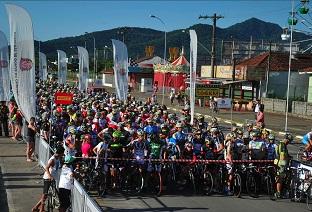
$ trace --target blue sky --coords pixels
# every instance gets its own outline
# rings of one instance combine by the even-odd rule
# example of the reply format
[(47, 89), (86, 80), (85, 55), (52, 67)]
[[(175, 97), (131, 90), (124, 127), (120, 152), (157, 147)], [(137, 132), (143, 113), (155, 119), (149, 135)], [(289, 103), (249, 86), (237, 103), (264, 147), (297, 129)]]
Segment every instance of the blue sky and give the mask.
[(8, 35), (9, 28), (8, 24), (7, 15), (4, 7), (4, 3), (12, 3), (24, 7), (30, 14), (32, 18), (34, 27), (35, 39), (43, 41), (61, 37), (74, 36), (82, 34), (86, 32), (98, 31), (123, 26), (129, 26), (144, 27), (163, 30), (163, 25), (158, 21), (149, 17), (150, 13), (160, 17), (166, 24), (167, 31), (189, 27), (194, 24), (201, 23), (212, 23), (208, 20), (198, 20), (198, 15), (211, 15), (215, 13), (225, 16), (225, 18), (218, 21), (217, 25), (224, 28), (252, 17), (256, 17), (265, 21), (276, 23), (283, 27), (287, 25), (288, 12), (291, 11), (291, 0), (243, 0), (230, 0), (182, 1), (141, 1), (0, 1), (0, 29)]

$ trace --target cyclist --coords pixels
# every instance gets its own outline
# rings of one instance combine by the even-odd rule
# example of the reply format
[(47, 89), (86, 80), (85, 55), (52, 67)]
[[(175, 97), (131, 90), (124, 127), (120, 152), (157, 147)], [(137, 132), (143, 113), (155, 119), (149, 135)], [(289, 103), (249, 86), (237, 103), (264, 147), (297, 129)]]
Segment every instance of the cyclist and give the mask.
[(260, 139), (260, 135), (259, 131), (255, 130), (256, 131), (251, 132), (251, 139), (249, 143), (250, 157), (251, 160), (259, 160), (264, 159), (265, 155), (266, 146), (264, 141)]
[(225, 191), (226, 193), (226, 195), (233, 195), (232, 191), (231, 190), (231, 185), (233, 177), (233, 164), (232, 160), (234, 159), (234, 153), (235, 139), (235, 135), (233, 132), (226, 134), (225, 142), (225, 146), (224, 157), (226, 161), (226, 167), (228, 176), (227, 183), (227, 187)]
[(136, 159), (138, 164), (144, 164), (144, 160), (141, 160), (146, 156), (147, 150), (146, 140), (144, 138), (144, 131), (141, 129), (140, 128), (137, 132), (137, 134), (138, 138), (130, 142), (128, 145), (129, 146), (133, 148), (133, 155), (135, 159)]
[(175, 127), (177, 132), (173, 133), (172, 138), (174, 138), (176, 141), (176, 143), (179, 147), (181, 151), (184, 147), (185, 141), (186, 143), (187, 136), (182, 130), (182, 123), (180, 122), (178, 122)]
[(266, 143), (267, 155), (267, 159), (270, 160), (274, 160), (276, 157), (276, 152), (275, 150), (277, 145), (275, 143), (275, 136), (274, 134), (270, 134), (268, 137), (268, 142)]
[(213, 127), (213, 129), (212, 127), (210, 131), (212, 135), (212, 137), (211, 138), (214, 144), (214, 151), (216, 154), (216, 159), (221, 160), (224, 158), (224, 145), (223, 140), (220, 135), (220, 133), (218, 129), (218, 128)]
[(38, 212), (36, 211), (43, 212), (45, 211), (45, 203), (49, 189), (53, 181), (56, 179), (58, 170), (61, 166), (60, 161), (64, 153), (64, 149), (62, 146), (58, 146), (58, 147), (54, 155), (49, 159), (47, 164), (44, 169), (45, 169), (44, 175), (43, 176), (44, 182), (43, 193), (40, 200), (39, 201), (32, 209), (32, 212)]
[[(166, 148), (166, 143), (164, 142), (156, 136), (152, 136), (151, 139), (151, 140), (148, 144), (148, 158), (151, 159), (161, 159), (163, 158), (163, 154)], [(153, 167), (153, 165), (151, 161), (150, 161), (148, 165), (147, 171), (150, 172), (152, 172), (154, 169), (155, 166), (155, 168), (157, 172), (161, 172), (161, 165), (158, 163)]]
[(205, 143), (202, 147), (202, 151), (201, 151), (205, 160), (213, 160), (215, 157), (214, 148), (213, 148), (214, 146), (213, 141), (208, 137), (205, 138)]
[(291, 158), (288, 152), (287, 145), (293, 140), (293, 136), (291, 134), (287, 133), (286, 132), (284, 139), (277, 145), (276, 150), (276, 157), (274, 161), (274, 164), (278, 167), (276, 175), (276, 188), (275, 199), (279, 198), (281, 197), (282, 185), (286, 177), (286, 169)]
[(305, 147), (304, 151), (302, 159), (303, 158), (305, 160), (311, 160), (312, 158), (312, 131), (303, 136), (302, 142), (305, 146)]

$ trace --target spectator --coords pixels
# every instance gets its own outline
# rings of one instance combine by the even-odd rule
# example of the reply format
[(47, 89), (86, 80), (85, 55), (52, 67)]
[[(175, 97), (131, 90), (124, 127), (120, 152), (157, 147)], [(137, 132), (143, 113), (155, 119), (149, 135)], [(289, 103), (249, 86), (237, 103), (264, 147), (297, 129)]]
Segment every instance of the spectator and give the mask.
[(27, 132), (26, 142), (27, 140), (26, 157), (27, 157), (26, 161), (28, 162), (32, 162), (34, 160), (31, 158), (35, 148), (35, 135), (37, 130), (35, 124), (35, 118), (31, 116), (30, 121), (28, 125)]
[(257, 126), (261, 126), (264, 127), (264, 110), (263, 105), (260, 105), (259, 110), (257, 114), (256, 121)]
[(0, 136), (2, 136), (2, 130), (3, 130), (6, 137), (7, 137), (9, 136), (8, 121), (9, 116), (8, 118), (9, 110), (7, 106), (6, 107), (6, 102), (4, 101), (2, 101), (0, 107)]

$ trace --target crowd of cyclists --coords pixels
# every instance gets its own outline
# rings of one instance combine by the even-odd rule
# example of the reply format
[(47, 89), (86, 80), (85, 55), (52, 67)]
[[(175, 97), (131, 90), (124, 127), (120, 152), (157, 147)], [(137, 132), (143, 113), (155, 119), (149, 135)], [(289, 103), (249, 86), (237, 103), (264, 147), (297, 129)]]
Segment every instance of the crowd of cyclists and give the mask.
[[(191, 126), (190, 107), (188, 103), (179, 113), (170, 112), (166, 106), (150, 100), (142, 101), (129, 94), (125, 102), (120, 101), (115, 94), (106, 91), (94, 92), (80, 92), (75, 86), (61, 85), (52, 80), (44, 81), (39, 80), (36, 85), (37, 97), (37, 107), (36, 128), (44, 139), (59, 153), (64, 147), (64, 155), (71, 164), (76, 164), (73, 168), (77, 179), (83, 182), (86, 175), (82, 175), (82, 167), (87, 166), (88, 170), (100, 170), (98, 175), (106, 178), (96, 187), (102, 187), (100, 195), (105, 194), (109, 189), (113, 191), (121, 187), (120, 176), (126, 173), (127, 177), (123, 177), (124, 187), (132, 169), (135, 170), (135, 191), (139, 192), (146, 187), (153, 186), (157, 194), (163, 191), (163, 187), (168, 187), (172, 185), (167, 178), (175, 175), (174, 180), (181, 185), (185, 185), (186, 181), (193, 177), (192, 182), (202, 188), (209, 185), (202, 186), (198, 181), (202, 180), (207, 184), (212, 183), (214, 175), (207, 180), (207, 170), (212, 174), (217, 165), (222, 165), (225, 174), (224, 185), (220, 191), (228, 196), (235, 193), (233, 186), (237, 170), (236, 161), (241, 160), (240, 164), (266, 166), (275, 164), (276, 170), (272, 177), (272, 188), (275, 193), (275, 198), (280, 198), (283, 184), (291, 157), (288, 153), (287, 146), (294, 138), (290, 133), (286, 133), (284, 139), (278, 142), (273, 134), (264, 128), (263, 124), (255, 126), (248, 122), (244, 128), (234, 126), (228, 129), (219, 125), (216, 118), (206, 119), (201, 115), (195, 118)], [(73, 93), (73, 101), (71, 105), (54, 105), (53, 94), (57, 92), (64, 92)], [(206, 164), (201, 170), (202, 176), (198, 174), (200, 167), (193, 168), (199, 164)], [(209, 191), (204, 191), (205, 195), (214, 191), (214, 186), (210, 185)], [(47, 179), (53, 178), (50, 173), (46, 175)], [(191, 169), (193, 176), (188, 176)], [(188, 167), (187, 172), (183, 167)], [(154, 177), (154, 181), (149, 179)]]

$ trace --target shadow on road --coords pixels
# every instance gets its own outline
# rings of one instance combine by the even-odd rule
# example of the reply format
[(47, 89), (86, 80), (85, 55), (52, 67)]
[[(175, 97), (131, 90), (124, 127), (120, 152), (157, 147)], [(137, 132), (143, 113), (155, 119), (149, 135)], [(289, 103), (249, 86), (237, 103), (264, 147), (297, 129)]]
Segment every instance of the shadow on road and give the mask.
[(1, 167), (0, 168), (0, 209), (1, 207), (0, 211), (4, 212), (8, 212), (9, 211), (8, 206), (7, 196), (6, 189), (3, 182), (3, 178), (1, 177), (3, 177)]

